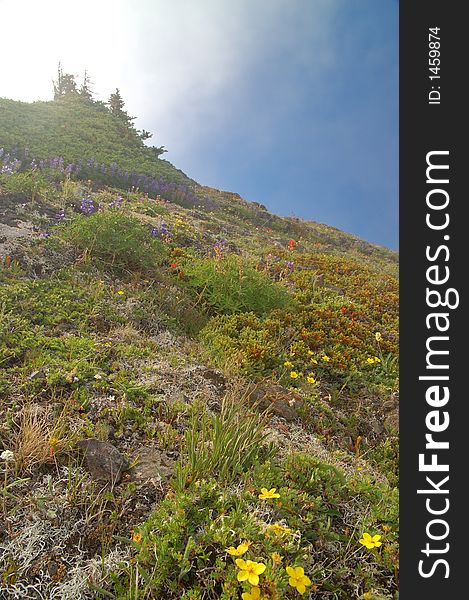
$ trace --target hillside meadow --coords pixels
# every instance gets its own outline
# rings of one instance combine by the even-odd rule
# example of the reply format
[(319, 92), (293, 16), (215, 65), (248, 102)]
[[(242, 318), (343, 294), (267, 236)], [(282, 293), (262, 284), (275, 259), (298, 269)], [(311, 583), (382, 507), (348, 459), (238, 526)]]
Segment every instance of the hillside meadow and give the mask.
[(23, 103), (0, 99), (0, 594), (7, 598), (88, 599), (284, 599), (295, 598), (389, 600), (398, 598), (398, 255), (323, 224), (270, 214), (263, 205), (197, 183), (155, 153), (97, 103), (66, 98), (51, 102)]

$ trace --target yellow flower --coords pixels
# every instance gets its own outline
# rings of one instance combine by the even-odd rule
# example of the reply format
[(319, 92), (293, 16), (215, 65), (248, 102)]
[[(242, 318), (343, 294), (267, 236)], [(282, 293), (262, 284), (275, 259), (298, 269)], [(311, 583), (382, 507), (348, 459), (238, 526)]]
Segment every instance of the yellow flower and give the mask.
[(248, 560), (246, 561), (239, 558), (234, 561), (236, 565), (240, 570), (237, 575), (237, 580), (241, 582), (243, 581), (247, 581), (253, 586), (257, 586), (259, 583), (259, 575), (265, 571), (266, 567), (264, 563)]
[(59, 439), (55, 437), (51, 437), (49, 440), (49, 445), (54, 448), (58, 445), (60, 440)]
[(306, 587), (311, 585), (311, 581), (304, 573), (304, 569), (301, 567), (293, 567), (290, 566), (286, 567), (286, 573), (290, 576), (289, 581), (289, 585), (295, 588), (300, 594), (304, 594), (306, 590)]
[(330, 357), (326, 355), (324, 355), (323, 357), (322, 355), (322, 360), (326, 362), (329, 362), (330, 361)]
[(307, 377), (307, 382), (311, 384), (314, 384), (316, 381), (314, 377), (314, 376), (311, 375)]
[(132, 531), (132, 541), (136, 543), (140, 543), (142, 539), (142, 535), (143, 534)]
[(246, 592), (242, 593), (242, 600), (259, 600), (260, 598), (260, 588), (258, 587), (252, 587), (250, 592)]
[(299, 373), (295, 371), (291, 371), (290, 373), (290, 377), (293, 379), (295, 379), (299, 377)]
[(374, 364), (375, 362), (374, 358), (368, 357), (367, 359), (367, 363), (370, 364)]
[(238, 545), (237, 548), (231, 546), (225, 550), (227, 553), (233, 556), (241, 556), (247, 552), (252, 542), (247, 542), (247, 541)]
[(285, 367), (289, 367), (289, 368), (293, 367), (293, 363), (289, 361), (285, 361), (284, 364)]
[(382, 334), (380, 332), (376, 332), (375, 334), (375, 338), (377, 342), (383, 341), (382, 340)]
[(363, 545), (367, 548), (370, 549), (376, 547), (382, 546), (382, 542), (378, 541), (381, 539), (381, 535), (376, 535), (372, 536), (368, 533), (364, 533), (362, 538), (358, 542)]
[(374, 362), (379, 362), (377, 363), (381, 362), (381, 359), (379, 357), (375, 356), (372, 358), (374, 358)]
[(274, 563), (280, 563), (283, 559), (283, 558), (279, 553), (275, 552), (273, 552), (271, 556), (272, 559)]
[(258, 587), (252, 587), (250, 592), (246, 592), (242, 593), (242, 600), (259, 600), (260, 598), (260, 588)]
[(307, 354), (311, 356), (315, 355), (314, 354), (314, 352), (310, 350), (308, 350)]
[(118, 293), (116, 294), (120, 295), (124, 295), (125, 293), (124, 291), (120, 290), (116, 292)]
[(318, 361), (316, 359), (312, 358), (311, 360), (311, 364), (312, 363), (317, 365), (318, 363)]
[(292, 530), (289, 528), (281, 525), (277, 523), (273, 524), (268, 525), (268, 528), (272, 530), (278, 535), (284, 534), (291, 533)]
[(262, 500), (273, 498), (279, 498), (280, 494), (276, 493), (276, 488), (272, 488), (268, 491), (267, 488), (261, 488), (261, 494), (258, 495), (259, 499), (264, 499)]

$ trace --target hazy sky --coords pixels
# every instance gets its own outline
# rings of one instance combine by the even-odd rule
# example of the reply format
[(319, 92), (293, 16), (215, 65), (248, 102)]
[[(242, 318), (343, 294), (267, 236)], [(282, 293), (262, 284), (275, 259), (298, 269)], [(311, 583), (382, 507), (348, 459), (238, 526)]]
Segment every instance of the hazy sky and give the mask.
[(240, 193), (246, 199), (261, 202), (278, 214), (293, 215), (326, 223), (395, 249), (398, 243), (398, 1), (394, 0), (85, 0), (0, 0), (0, 38), (4, 57), (0, 74), (0, 96), (29, 101), (52, 98), (52, 82), (60, 59), (65, 71), (81, 76), (87, 68), (97, 98), (104, 100), (119, 86), (129, 114), (138, 116), (136, 126), (155, 133), (149, 143), (167, 147), (166, 158), (202, 184)]

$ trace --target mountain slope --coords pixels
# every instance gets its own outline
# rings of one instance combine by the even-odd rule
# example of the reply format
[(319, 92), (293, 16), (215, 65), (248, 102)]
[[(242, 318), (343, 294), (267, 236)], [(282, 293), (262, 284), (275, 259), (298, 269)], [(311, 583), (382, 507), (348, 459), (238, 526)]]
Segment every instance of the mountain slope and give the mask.
[(309, 593), (311, 598), (393, 600), (397, 598), (398, 556), (398, 303), (397, 254), (325, 225), (273, 215), (260, 205), (191, 181), (169, 163), (152, 157), (130, 130), (125, 131), (102, 107), (65, 100), (30, 105), (0, 99), (0, 275), (0, 479), (3, 484), (0, 511), (0, 597), (151, 599), (296, 598)]
[[(44, 160), (62, 156), (66, 163), (95, 161), (96, 166), (117, 164), (120, 169), (157, 178), (162, 177), (171, 182), (186, 185), (201, 198), (207, 197), (211, 199), (210, 209), (221, 212), (222, 220), (241, 224), (241, 228), (251, 225), (268, 229), (271, 233), (300, 237), (326, 251), (348, 252), (360, 257), (376, 259), (382, 265), (386, 263), (397, 265), (397, 253), (369, 243), (330, 226), (271, 214), (260, 204), (243, 200), (239, 195), (199, 185), (166, 160), (157, 159), (151, 149), (147, 148), (139, 138), (108, 112), (104, 106), (98, 103), (90, 103), (72, 98), (63, 98), (58, 101), (26, 103), (4, 99), (0, 99), (0, 147), (9, 152), (16, 148), (22, 152), (27, 148), (31, 157)], [(97, 172), (84, 173), (96, 178)], [(121, 181), (121, 185), (126, 189), (128, 185)]]

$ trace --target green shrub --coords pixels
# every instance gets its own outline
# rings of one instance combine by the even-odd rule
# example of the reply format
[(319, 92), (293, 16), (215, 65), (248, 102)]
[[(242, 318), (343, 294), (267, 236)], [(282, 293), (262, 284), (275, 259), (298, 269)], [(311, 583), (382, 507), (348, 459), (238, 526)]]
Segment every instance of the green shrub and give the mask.
[(152, 237), (150, 231), (143, 226), (138, 220), (113, 210), (100, 211), (89, 216), (81, 215), (65, 226), (60, 235), (78, 251), (97, 261), (106, 268), (121, 275), (136, 272), (155, 272), (165, 256), (165, 250), (163, 244), (158, 240)]
[(37, 196), (44, 196), (52, 192), (50, 186), (44, 177), (38, 171), (27, 171), (25, 172), (13, 173), (7, 177), (3, 177), (3, 187), (7, 192), (16, 193), (23, 193), (34, 201)]
[(265, 274), (257, 271), (244, 260), (234, 255), (230, 255), (219, 260), (209, 259), (201, 259), (186, 263), (184, 270), (190, 286), (199, 292), (202, 299), (213, 309), (218, 313), (227, 314), (246, 312), (252, 312), (258, 315), (263, 315), (276, 308), (289, 306), (293, 301), (282, 286), (274, 282)]

